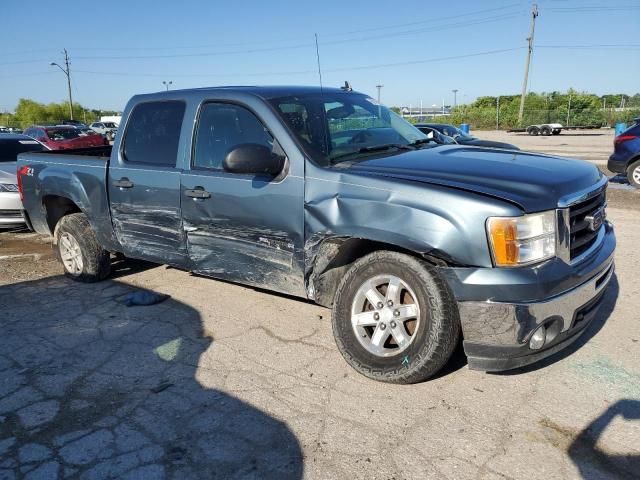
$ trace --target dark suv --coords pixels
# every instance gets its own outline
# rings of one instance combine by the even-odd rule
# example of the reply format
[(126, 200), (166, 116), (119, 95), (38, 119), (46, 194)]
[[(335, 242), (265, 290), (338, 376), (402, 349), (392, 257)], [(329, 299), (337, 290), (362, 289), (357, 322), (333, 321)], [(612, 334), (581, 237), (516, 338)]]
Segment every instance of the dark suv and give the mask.
[(630, 184), (636, 188), (640, 188), (640, 117), (633, 120), (634, 124), (629, 128), (614, 138), (614, 152), (609, 158), (607, 167), (610, 171), (626, 175)]

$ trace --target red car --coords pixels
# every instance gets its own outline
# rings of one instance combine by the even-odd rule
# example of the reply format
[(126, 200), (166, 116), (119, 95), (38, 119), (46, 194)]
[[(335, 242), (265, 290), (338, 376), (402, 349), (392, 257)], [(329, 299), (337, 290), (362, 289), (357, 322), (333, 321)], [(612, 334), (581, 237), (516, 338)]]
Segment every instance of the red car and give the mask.
[(88, 133), (82, 130), (72, 126), (33, 126), (25, 129), (24, 134), (29, 136), (37, 140), (53, 150), (60, 150), (104, 146), (109, 144), (105, 137), (96, 133)]

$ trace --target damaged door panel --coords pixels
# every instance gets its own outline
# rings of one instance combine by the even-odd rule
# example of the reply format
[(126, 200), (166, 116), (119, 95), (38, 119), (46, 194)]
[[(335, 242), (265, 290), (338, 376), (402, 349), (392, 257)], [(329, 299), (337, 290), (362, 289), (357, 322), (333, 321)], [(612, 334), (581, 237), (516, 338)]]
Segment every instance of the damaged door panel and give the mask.
[(111, 214), (113, 229), (125, 255), (136, 258), (182, 266), (186, 260), (186, 246), (180, 204), (180, 171), (177, 167), (180, 132), (186, 104), (181, 101), (149, 102), (138, 104), (131, 113), (125, 129), (123, 144), (116, 161), (110, 164), (107, 181), (111, 207)]
[(190, 169), (181, 175), (181, 205), (191, 267), (195, 272), (291, 294), (304, 295), (301, 266), (303, 239), (302, 211), (303, 179), (290, 174), (288, 164), (278, 176), (233, 173), (225, 170), (223, 165), (227, 154), (242, 145), (259, 145), (280, 155), (284, 153), (271, 132), (264, 125), (261, 119), (244, 105), (218, 101), (206, 101), (201, 105), (191, 152)]

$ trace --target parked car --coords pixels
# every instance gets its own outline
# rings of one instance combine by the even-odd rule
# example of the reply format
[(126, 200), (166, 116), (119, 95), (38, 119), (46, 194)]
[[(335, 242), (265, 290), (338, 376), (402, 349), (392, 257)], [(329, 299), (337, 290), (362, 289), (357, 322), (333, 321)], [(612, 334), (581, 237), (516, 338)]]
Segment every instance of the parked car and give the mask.
[(25, 221), (22, 211), (22, 204), (20, 200), (17, 184), (16, 169), (17, 154), (25, 152), (42, 151), (48, 148), (28, 136), (16, 134), (0, 133), (0, 228), (12, 227), (24, 225)]
[(460, 129), (452, 125), (446, 124), (435, 124), (421, 123), (414, 126), (424, 133), (428, 133), (432, 131), (436, 131), (454, 139), (456, 143), (463, 145), (478, 146), (493, 148), (500, 148), (514, 150), (520, 150), (517, 146), (507, 143), (480, 139), (464, 132)]
[(66, 275), (78, 281), (96, 282), (109, 276), (111, 252), (194, 271), (209, 276), (303, 297), (332, 308), (332, 326), (338, 348), (352, 368), (373, 379), (408, 384), (433, 376), (449, 360), (461, 335), (470, 368), (485, 370), (505, 370), (532, 363), (565, 348), (583, 333), (595, 316), (614, 271), (615, 234), (605, 215), (607, 178), (591, 163), (511, 150), (434, 144), (411, 124), (364, 94), (339, 89), (310, 87), (229, 87), (163, 92), (132, 97), (124, 113), (124, 129), (111, 147), (88, 151), (21, 154), (18, 161), (19, 183), (28, 215), (36, 231), (51, 235)]
[(46, 145), (52, 150), (61, 150), (103, 146), (109, 142), (101, 135), (81, 135), (81, 130), (73, 126), (62, 126), (33, 126), (26, 129), (23, 133), (33, 138)]
[(113, 122), (95, 122), (90, 125), (90, 128), (99, 133), (105, 135), (108, 140), (114, 140), (118, 127), (118, 125)]
[(607, 167), (610, 171), (626, 175), (630, 184), (637, 188), (640, 188), (640, 118), (636, 118), (633, 125), (619, 135), (614, 138), (614, 152), (609, 158)]
[(76, 120), (72, 120), (68, 119), (63, 121), (61, 124), (64, 125), (74, 126), (77, 127), (88, 128), (88, 126), (86, 123)]

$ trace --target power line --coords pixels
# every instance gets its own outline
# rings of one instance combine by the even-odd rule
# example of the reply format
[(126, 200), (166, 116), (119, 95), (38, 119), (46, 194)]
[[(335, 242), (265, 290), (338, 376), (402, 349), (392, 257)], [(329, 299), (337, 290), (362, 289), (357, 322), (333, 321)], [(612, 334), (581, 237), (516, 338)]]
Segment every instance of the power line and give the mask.
[[(154, 55), (129, 55), (107, 56), (74, 56), (76, 60), (145, 60), (172, 58), (191, 58), (239, 54), (257, 53), (279, 51), (312, 47), (315, 47), (315, 43), (301, 43), (299, 44), (286, 46), (258, 48), (246, 50), (235, 50), (212, 52), (185, 53)], [(352, 43), (356, 43), (376, 39), (387, 38), (410, 35), (433, 31), (439, 31), (448, 29), (475, 25), (513, 18), (520, 14), (504, 14), (485, 18), (431, 27), (426, 27), (412, 30), (367, 36), (350, 39), (337, 40), (326, 42), (321, 42), (320, 46)]]
[[(312, 70), (279, 72), (239, 73), (193, 74), (150, 73), (139, 73), (104, 71), (97, 71), (77, 70), (76, 68), (75, 73), (82, 73), (100, 75), (129, 76), (134, 77), (161, 77), (168, 76), (201, 78), (224, 77), (263, 76), (283, 76), (309, 74), (317, 74), (317, 70)], [(354, 66), (340, 67), (329, 69), (323, 68), (322, 72), (338, 72), (375, 69), (380, 68), (412, 65), (475, 57), (491, 55), (521, 50), (527, 47), (515, 47), (517, 48), (500, 49), (450, 56), (390, 63), (384, 63)]]
[[(374, 31), (378, 32), (385, 29), (392, 29), (412, 26), (424, 24), (428, 25), (444, 21), (449, 21), (453, 19), (480, 15), (497, 11), (503, 12), (521, 6), (517, 3), (513, 3), (505, 6), (473, 11), (455, 15), (451, 15), (444, 17), (439, 17), (404, 23), (386, 25), (330, 34), (322, 34), (323, 38), (343, 37), (349, 35)], [(158, 51), (226, 47), (241, 47), (245, 46), (258, 45), (262, 46), (272, 44), (278, 44), (290, 41), (282, 39), (280, 40), (253, 42), (219, 43), (213, 44), (170, 46), (156, 46), (138, 47), (134, 46), (122, 47), (80, 47), (74, 48), (74, 51), (122, 51), (141, 50)], [(30, 51), (5, 52), (1, 55), (13, 55), (35, 53), (39, 53), (43, 50), (28, 50)], [(295, 45), (294, 46), (272, 47), (275, 48), (296, 48), (299, 46)]]
[(640, 48), (640, 44), (601, 44), (579, 45), (537, 45), (536, 43), (535, 48), (561, 49), (587, 49), (610, 48), (616, 48), (618, 49), (629, 48), (631, 49)]
[[(176, 58), (192, 58), (229, 55), (259, 53), (281, 51), (314, 47), (316, 43), (301, 43), (292, 45), (273, 47), (265, 47), (249, 49), (220, 51), (214, 52), (180, 53), (156, 55), (121, 55), (99, 56), (92, 55), (88, 56), (74, 56), (74, 60), (146, 60)], [(435, 26), (396, 32), (366, 36), (349, 39), (336, 40), (320, 43), (320, 45), (333, 45), (362, 42), (371, 40), (411, 35), (445, 30), (471, 26), (514, 18), (521, 14), (506, 14), (496, 15), (484, 18)], [(35, 63), (42, 62), (46, 60), (26, 60), (28, 61), (5, 62), (0, 65), (11, 65)], [(342, 35), (348, 35), (346, 32)]]

